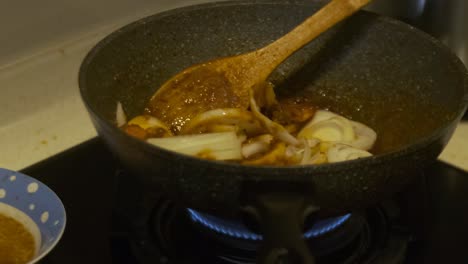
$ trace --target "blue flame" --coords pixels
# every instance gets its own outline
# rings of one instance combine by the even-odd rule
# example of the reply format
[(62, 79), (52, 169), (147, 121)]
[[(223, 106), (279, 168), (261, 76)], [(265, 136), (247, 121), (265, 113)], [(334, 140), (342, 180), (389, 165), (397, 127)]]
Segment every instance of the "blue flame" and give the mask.
[[(201, 213), (196, 211), (192, 209), (188, 209), (189, 215), (193, 221), (199, 223), (208, 228), (218, 233), (237, 238), (249, 240), (262, 240), (262, 236), (258, 234), (252, 232), (239, 222), (225, 220), (211, 215)], [(314, 238), (322, 235), (331, 231), (335, 229), (343, 224), (350, 218), (351, 214), (347, 214), (342, 216), (331, 218), (326, 219), (316, 222), (308, 231), (304, 233), (304, 238)]]

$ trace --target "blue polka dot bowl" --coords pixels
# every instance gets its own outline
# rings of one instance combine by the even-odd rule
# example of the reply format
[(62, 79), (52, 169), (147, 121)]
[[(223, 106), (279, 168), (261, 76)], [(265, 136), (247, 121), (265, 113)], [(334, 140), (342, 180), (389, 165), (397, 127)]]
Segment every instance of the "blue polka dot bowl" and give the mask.
[(49, 188), (38, 180), (23, 174), (9, 170), (0, 168), (0, 214), (13, 218), (22, 224), (33, 236), (35, 240), (36, 248), (35, 254), (28, 264), (37, 262), (51, 251), (57, 244), (61, 238), (64, 232), (66, 223), (66, 215), (64, 207), (58, 196)]

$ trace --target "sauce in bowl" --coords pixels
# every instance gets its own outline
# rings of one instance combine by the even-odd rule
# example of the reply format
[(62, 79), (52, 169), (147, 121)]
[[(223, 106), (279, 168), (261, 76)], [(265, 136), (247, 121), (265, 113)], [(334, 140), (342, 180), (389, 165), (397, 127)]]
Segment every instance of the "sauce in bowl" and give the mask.
[(40, 243), (39, 239), (40, 239), (39, 230), (35, 223), (25, 214), (19, 210), (4, 203), (0, 203), (0, 263), (5, 264), (25, 264), (32, 260), (37, 253)]

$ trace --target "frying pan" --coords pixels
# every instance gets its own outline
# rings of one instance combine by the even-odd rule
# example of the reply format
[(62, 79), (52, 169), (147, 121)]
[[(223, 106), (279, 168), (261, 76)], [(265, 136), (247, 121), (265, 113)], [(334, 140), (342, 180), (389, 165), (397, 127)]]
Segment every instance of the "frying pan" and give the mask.
[(264, 1), (232, 1), (185, 7), (154, 15), (132, 23), (114, 32), (97, 44), (84, 59), (79, 74), (79, 84), (82, 97), (96, 130), (127, 170), (147, 185), (163, 191), (180, 204), (206, 213), (258, 222), (264, 238), (263, 245), (258, 254), (258, 261), (262, 263), (277, 263), (283, 255), (302, 263), (313, 263), (314, 259), (302, 239), (302, 231), (305, 219), (316, 219), (361, 209), (375, 204), (403, 188), (428, 164), (436, 159), (447, 143), (467, 106), (468, 80), (466, 69), (459, 59), (436, 40), (412, 27), (392, 19), (361, 11), (328, 31), (289, 58), (269, 78), (276, 86), (277, 96), (306, 90), (315, 93), (313, 100), (319, 107), (326, 108), (363, 123), (375, 129), (378, 135), (373, 157), (333, 164), (301, 166), (244, 166), (232, 163), (204, 160), (155, 147), (127, 135), (118, 129), (115, 122), (116, 102), (121, 102), (128, 117), (141, 114), (150, 97), (163, 82), (186, 67), (210, 59), (242, 53), (261, 47), (284, 35), (323, 5), (323, 1), (292, 2)]

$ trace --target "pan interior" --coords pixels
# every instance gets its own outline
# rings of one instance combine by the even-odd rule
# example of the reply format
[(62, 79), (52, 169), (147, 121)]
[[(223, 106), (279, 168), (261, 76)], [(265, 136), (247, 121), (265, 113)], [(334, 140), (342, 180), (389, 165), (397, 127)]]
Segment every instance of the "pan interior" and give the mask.
[[(465, 76), (460, 74), (459, 63), (445, 49), (441, 49), (430, 39), (409, 27), (366, 12), (361, 12), (321, 36), (291, 57), (272, 74), (271, 80), (276, 86), (278, 96), (294, 93), (310, 96), (317, 106), (331, 110), (368, 125), (377, 131), (379, 137), (373, 153), (384, 153), (400, 149), (420, 138), (429, 136), (455, 119), (459, 113), (465, 93)], [(193, 64), (218, 57), (243, 53), (265, 45), (284, 35), (320, 7), (316, 4), (304, 5), (287, 4), (243, 3), (212, 4), (176, 10), (139, 21), (116, 32), (99, 44), (91, 53), (82, 70), (81, 82), (82, 95), (94, 113), (114, 126), (116, 103), (121, 102), (126, 113), (130, 117), (141, 114), (150, 97), (161, 84), (181, 70)]]

